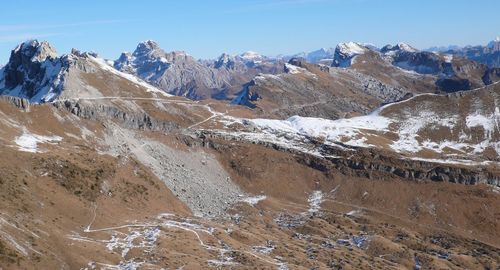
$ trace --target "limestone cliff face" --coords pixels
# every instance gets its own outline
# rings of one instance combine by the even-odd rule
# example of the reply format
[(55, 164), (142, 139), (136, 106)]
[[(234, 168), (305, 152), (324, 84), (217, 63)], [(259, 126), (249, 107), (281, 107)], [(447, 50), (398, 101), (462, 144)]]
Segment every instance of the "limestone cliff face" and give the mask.
[(68, 66), (67, 59), (59, 58), (55, 49), (50, 46), (47, 42), (40, 42), (32, 39), (17, 46), (12, 52), (8, 63), (0, 72), (0, 94), (7, 95), (18, 96), (36, 102), (52, 101), (61, 91), (64, 79), (64, 74), (67, 70)]

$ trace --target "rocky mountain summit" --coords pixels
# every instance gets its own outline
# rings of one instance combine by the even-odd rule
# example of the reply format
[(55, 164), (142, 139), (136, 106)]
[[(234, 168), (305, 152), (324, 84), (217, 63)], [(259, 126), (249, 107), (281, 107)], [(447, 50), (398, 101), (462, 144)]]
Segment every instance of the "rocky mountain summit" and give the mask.
[(55, 49), (50, 46), (47, 42), (39, 42), (35, 40), (31, 40), (20, 44), (12, 51), (8, 64), (0, 70), (0, 94), (7, 95), (17, 96), (25, 98), (35, 102), (41, 102), (50, 101), (60, 94), (63, 82), (63, 75), (68, 67), (68, 58), (59, 58)]
[(354, 57), (361, 54), (364, 54), (369, 48), (361, 44), (353, 42), (350, 42), (346, 43), (339, 43), (335, 49), (334, 62), (333, 60), (332, 66), (339, 67), (347, 67), (351, 66), (351, 62)]

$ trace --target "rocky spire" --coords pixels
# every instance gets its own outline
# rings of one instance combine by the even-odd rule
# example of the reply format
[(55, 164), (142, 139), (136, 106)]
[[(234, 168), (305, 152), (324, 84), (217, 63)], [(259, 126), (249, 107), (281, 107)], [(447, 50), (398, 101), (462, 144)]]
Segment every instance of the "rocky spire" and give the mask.
[(235, 62), (235, 61), (234, 57), (226, 53), (223, 53), (217, 60), (214, 65), (216, 69), (217, 68), (225, 67), (228, 68), (234, 68)]
[(11, 53), (11, 57), (9, 62), (17, 60), (21, 60), (22, 62), (31, 61), (43, 62), (47, 59), (53, 59), (57, 58), (57, 52), (48, 42), (44, 41), (40, 42), (37, 40), (29, 40), (18, 45)]
[(29, 40), (18, 45), (11, 53), (9, 61), (4, 68), (3, 76), (3, 80), (1, 84), (0, 94), (5, 95), (13, 95), (39, 102), (45, 97), (54, 96), (60, 90), (57, 82), (61, 81), (60, 77), (62, 72), (63, 66), (60, 58), (58, 58), (56, 50), (47, 42), (40, 42), (37, 40)]
[(152, 40), (149, 40), (139, 43), (136, 49), (133, 54), (136, 57), (145, 57), (145, 56), (158, 58), (162, 57), (166, 54), (165, 53), (161, 48), (158, 43)]

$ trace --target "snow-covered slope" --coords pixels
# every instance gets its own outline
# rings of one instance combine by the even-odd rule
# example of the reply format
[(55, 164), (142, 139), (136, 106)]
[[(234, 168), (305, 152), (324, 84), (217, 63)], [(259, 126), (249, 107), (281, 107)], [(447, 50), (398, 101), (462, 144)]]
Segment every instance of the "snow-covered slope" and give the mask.
[(281, 134), (299, 141), (308, 138), (316, 138), (334, 146), (340, 144), (352, 147), (373, 147), (393, 151), (409, 158), (436, 160), (441, 162), (462, 163), (467, 164), (475, 162), (500, 161), (500, 111), (498, 105), (500, 101), (500, 84), (469, 92), (446, 95), (438, 95), (426, 94), (417, 96), (408, 100), (387, 105), (366, 116), (355, 117), (346, 119), (332, 120), (294, 116), (285, 120), (253, 119), (246, 120), (248, 124), (257, 128), (269, 136), (277, 136)]

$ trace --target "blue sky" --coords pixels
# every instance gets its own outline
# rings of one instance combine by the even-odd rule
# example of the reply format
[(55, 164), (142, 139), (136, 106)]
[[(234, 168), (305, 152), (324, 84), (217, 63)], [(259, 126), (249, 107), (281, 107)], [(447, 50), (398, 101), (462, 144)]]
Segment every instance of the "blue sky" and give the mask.
[(369, 42), (379, 46), (404, 41), (418, 48), (424, 48), (436, 45), (450, 45), (485, 44), (500, 34), (500, 0), (247, 0), (222, 0), (218, 1), (170, 0), (115, 1), (111, 0), (63, 1), (28, 1), (3, 1), (0, 16), (0, 64), (4, 64), (8, 59), (11, 50), (21, 41), (32, 38), (49, 41), (61, 53), (68, 53), (72, 47), (85, 51), (94, 51), (106, 58), (116, 59), (122, 51), (133, 51), (138, 42), (149, 39), (157, 40), (165, 50), (184, 50), (198, 58), (215, 58), (223, 52), (236, 53), (251, 50), (267, 55), (286, 54), (313, 50), (323, 47), (334, 47), (338, 42), (349, 41)]

